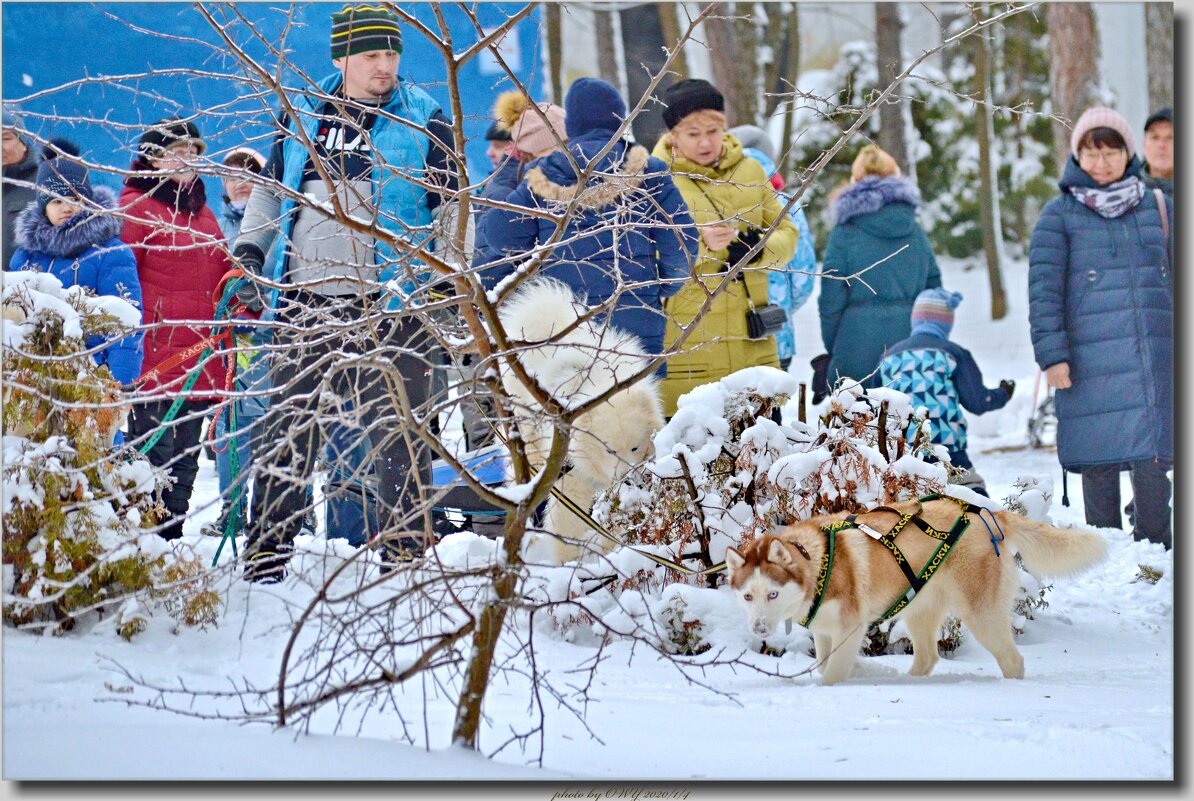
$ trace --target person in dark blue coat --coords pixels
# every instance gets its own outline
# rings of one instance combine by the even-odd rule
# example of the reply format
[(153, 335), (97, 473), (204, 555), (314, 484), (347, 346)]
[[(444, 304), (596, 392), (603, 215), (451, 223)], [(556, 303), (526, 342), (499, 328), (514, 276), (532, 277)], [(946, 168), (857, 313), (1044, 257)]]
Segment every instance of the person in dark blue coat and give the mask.
[[(567, 148), (580, 167), (590, 171), (577, 205), (551, 254), (545, 259), (542, 274), (565, 282), (592, 307), (613, 301), (612, 324), (640, 337), (648, 354), (662, 353), (664, 333), (663, 299), (676, 293), (690, 276), (690, 265), (698, 249), (698, 231), (666, 165), (639, 146), (616, 140), (605, 155), (596, 158), (614, 137), (626, 115), (626, 104), (612, 84), (596, 78), (582, 78), (573, 83), (565, 99)], [(509, 275), (524, 255), (552, 239), (558, 226), (553, 220), (495, 208), (488, 213), (478, 234), (492, 251), (481, 279), (491, 289)], [(552, 153), (529, 168), (520, 186), (505, 199), (510, 204), (543, 211), (562, 212), (576, 196), (578, 177), (565, 153)]]
[[(505, 201), (518, 187), (528, 169), (539, 159), (557, 150), (562, 150), (567, 138), (564, 109), (554, 104), (538, 103), (540, 114), (531, 107), (530, 99), (521, 90), (508, 90), (497, 97), (493, 110), (495, 121), (492, 131), (506, 134), (507, 140), (494, 164), (495, 170), (485, 180), (479, 199)], [(473, 218), (478, 234), (475, 238), (474, 264), (487, 264), (503, 257), (483, 235), (485, 218), (492, 207), (480, 201), (473, 206)]]
[[(949, 339), (957, 307), (962, 299), (961, 293), (935, 288), (923, 291), (917, 297), (911, 315), (912, 336), (889, 347), (880, 363), (880, 372), (883, 385), (907, 394), (915, 407), (926, 407), (931, 428), (931, 442), (947, 449), (951, 464), (963, 472), (950, 476), (950, 483), (966, 486), (986, 496), (985, 482), (975, 469), (967, 451), (967, 425), (963, 409), (977, 415), (1005, 407), (1014, 392), (1014, 382), (1005, 378), (995, 389), (988, 389), (984, 384), (981, 372), (969, 350)], [(909, 439), (913, 436), (916, 423), (912, 423), (908, 432)]]
[(868, 389), (881, 385), (877, 367), (885, 348), (909, 336), (911, 308), (920, 291), (941, 286), (940, 273), (930, 242), (914, 216), (921, 197), (914, 183), (904, 178), (893, 157), (873, 144), (861, 149), (852, 166), (852, 181), (830, 206), (834, 224), (824, 253), (818, 303), (823, 343), (829, 356), (828, 381), (832, 387), (840, 377), (849, 377)]
[(1173, 459), (1173, 312), (1172, 243), (1163, 230), (1159, 204), (1163, 202), (1172, 220), (1171, 200), (1145, 186), (1130, 126), (1118, 112), (1102, 107), (1088, 110), (1076, 121), (1071, 140), (1072, 153), (1059, 184), (1062, 194), (1047, 204), (1034, 230), (1029, 253), (1030, 324), (1036, 361), (1056, 393), (1058, 459), (1064, 469), (1081, 473), (1086, 522), (1091, 526), (1121, 528), (1119, 471), (1130, 466), (1135, 508), (1133, 538), (1172, 545), (1169, 469)]
[[(101, 296), (120, 297), (141, 311), (142, 293), (133, 251), (120, 238), (122, 222), (114, 213), (117, 207), (116, 194), (105, 186), (93, 187), (85, 168), (64, 158), (41, 162), (38, 169), (36, 198), (17, 216), (15, 228), (16, 248), (8, 269), (47, 272), (59, 279), (64, 287), (82, 286)], [(88, 336), (87, 345), (98, 364), (107, 366), (113, 378), (125, 386), (139, 377), (142, 366), (142, 334), (137, 332), (110, 342), (98, 335)]]

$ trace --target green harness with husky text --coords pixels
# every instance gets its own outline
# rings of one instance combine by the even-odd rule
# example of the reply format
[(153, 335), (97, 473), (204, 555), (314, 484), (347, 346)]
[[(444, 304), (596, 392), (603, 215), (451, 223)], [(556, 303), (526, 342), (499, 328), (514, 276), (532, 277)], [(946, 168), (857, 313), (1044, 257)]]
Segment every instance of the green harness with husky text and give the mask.
[[(873, 625), (877, 625), (890, 619), (904, 609), (940, 567), (970, 523), (969, 511), (971, 503), (947, 495), (931, 494), (918, 499), (918, 508), (915, 512), (903, 513), (890, 507), (879, 507), (866, 512), (890, 512), (900, 516), (899, 521), (885, 534), (878, 535), (874, 538), (891, 553), (909, 583), (908, 588)], [(837, 531), (856, 527), (877, 534), (873, 529), (857, 522), (858, 515), (850, 515), (844, 519), (822, 526), (821, 530), (827, 539), (809, 612), (799, 623), (807, 628), (820, 608), (832, 571)], [(911, 521), (926, 534), (941, 542), (919, 573), (913, 571), (906, 558), (895, 542), (895, 538)], [(936, 500), (950, 500), (960, 506), (959, 517), (948, 531), (942, 531), (927, 523), (920, 515), (924, 504)]]

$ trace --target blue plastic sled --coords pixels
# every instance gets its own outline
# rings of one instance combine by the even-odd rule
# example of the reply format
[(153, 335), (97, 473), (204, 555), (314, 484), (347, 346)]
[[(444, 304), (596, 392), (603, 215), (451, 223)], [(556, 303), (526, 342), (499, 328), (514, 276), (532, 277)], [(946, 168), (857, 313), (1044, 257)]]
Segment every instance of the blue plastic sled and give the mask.
[[(376, 481), (371, 464), (365, 464), (363, 469), (356, 469), (368, 453), (367, 439), (364, 443), (336, 442), (329, 442), (328, 459), (332, 465), (329, 482), (325, 489), (325, 527), (328, 538), (345, 538), (355, 546), (363, 545), (377, 529), (377, 504)], [(499, 536), (504, 525), (505, 511), (483, 502), (447, 463), (435, 459), (432, 466), (432, 485), (436, 492), (448, 489), (432, 511), (433, 528), (438, 536), (465, 530), (488, 536)], [(507, 452), (502, 445), (491, 445), (466, 454), (462, 460), (469, 474), (488, 486), (500, 486), (506, 479)]]

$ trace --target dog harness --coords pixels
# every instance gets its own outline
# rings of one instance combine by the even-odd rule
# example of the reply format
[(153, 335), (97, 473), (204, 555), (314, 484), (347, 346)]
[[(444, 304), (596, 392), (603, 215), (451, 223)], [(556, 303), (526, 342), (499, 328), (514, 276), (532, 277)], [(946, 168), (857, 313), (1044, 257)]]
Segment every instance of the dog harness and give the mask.
[[(940, 567), (970, 523), (970, 503), (947, 495), (931, 494), (918, 499), (918, 510), (904, 514), (893, 508), (884, 506), (865, 512), (890, 512), (900, 516), (899, 521), (885, 534), (881, 534), (866, 524), (857, 522), (858, 515), (851, 515), (841, 520), (820, 527), (827, 540), (814, 591), (814, 595), (808, 614), (800, 621), (800, 625), (807, 628), (817, 613), (823, 600), (832, 570), (837, 531), (857, 527), (882, 544), (893, 556), (909, 584), (908, 588), (873, 625), (885, 622), (904, 609)], [(895, 543), (895, 538), (911, 521), (926, 534), (941, 542), (919, 573), (913, 571), (905, 556)], [(960, 515), (948, 531), (942, 531), (929, 524), (920, 516), (924, 503), (939, 499), (952, 501), (960, 506)], [(980, 520), (982, 511), (979, 507)]]

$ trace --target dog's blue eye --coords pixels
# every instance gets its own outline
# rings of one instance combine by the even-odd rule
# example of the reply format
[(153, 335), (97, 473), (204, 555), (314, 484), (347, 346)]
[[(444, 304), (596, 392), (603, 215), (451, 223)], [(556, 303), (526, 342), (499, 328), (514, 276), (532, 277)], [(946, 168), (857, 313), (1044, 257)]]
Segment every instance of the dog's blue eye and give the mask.
[(768, 596), (768, 600), (773, 600), (777, 598), (778, 596), (778, 591), (771, 591)]

